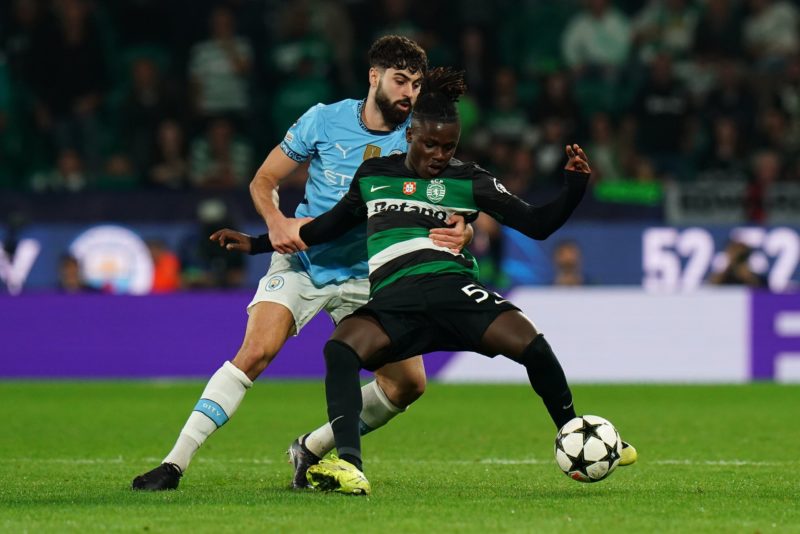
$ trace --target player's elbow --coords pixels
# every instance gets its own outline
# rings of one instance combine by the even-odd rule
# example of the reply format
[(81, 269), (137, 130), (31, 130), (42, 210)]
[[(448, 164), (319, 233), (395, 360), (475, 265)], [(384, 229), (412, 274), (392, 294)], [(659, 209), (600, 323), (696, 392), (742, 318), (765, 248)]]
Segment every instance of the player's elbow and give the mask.
[(249, 190), (251, 195), (255, 195), (259, 191), (264, 189), (265, 183), (265, 178), (261, 173), (257, 173), (250, 182), (249, 185)]
[(274, 181), (269, 178), (271, 177), (258, 173), (251, 181), (249, 185), (250, 197), (254, 199), (263, 197), (265, 193), (271, 194), (272, 199), (275, 206), (277, 208), (279, 204), (278, 187)]

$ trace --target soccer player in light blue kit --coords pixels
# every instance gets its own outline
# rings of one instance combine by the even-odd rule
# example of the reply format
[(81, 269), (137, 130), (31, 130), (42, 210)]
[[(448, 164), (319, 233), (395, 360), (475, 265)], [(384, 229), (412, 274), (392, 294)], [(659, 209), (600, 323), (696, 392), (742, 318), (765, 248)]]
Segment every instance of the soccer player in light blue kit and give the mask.
[[(299, 227), (309, 219), (328, 211), (348, 190), (355, 171), (365, 159), (407, 151), (405, 132), (427, 63), (426, 53), (413, 41), (400, 36), (386, 36), (377, 40), (369, 50), (369, 91), (366, 100), (349, 100), (312, 107), (290, 128), (282, 142), (270, 152), (249, 187), (255, 205), (268, 227), (271, 242), (275, 250), (268, 272), (262, 279), (248, 310), (249, 315), (244, 341), (233, 361), (228, 361), (212, 376), (173, 447), (160, 466), (133, 479), (132, 489), (156, 491), (176, 488), (191, 459), (206, 439), (232, 416), (256, 378), (262, 373), (292, 334), (296, 334), (323, 308), (337, 323), (368, 301), (369, 289), (364, 227), (356, 230), (334, 242), (307, 250), (299, 236)], [(362, 387), (361, 429), (364, 434), (383, 425), (413, 402), (424, 392), (426, 378), (421, 356), (385, 366), (375, 373), (377, 379)], [(328, 423), (294, 441), (288, 451), (295, 468), (293, 488), (307, 488), (306, 470), (334, 447), (333, 433)], [(296, 212), (296, 219), (288, 219), (277, 209), (277, 184), (306, 161), (310, 161), (305, 197)], [(449, 228), (431, 230), (435, 244), (459, 250), (472, 236), (461, 217)]]

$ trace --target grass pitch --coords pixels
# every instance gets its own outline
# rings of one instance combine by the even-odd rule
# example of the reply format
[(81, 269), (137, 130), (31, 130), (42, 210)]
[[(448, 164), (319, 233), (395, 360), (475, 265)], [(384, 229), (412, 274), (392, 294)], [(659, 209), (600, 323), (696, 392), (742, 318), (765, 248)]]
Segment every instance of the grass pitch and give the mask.
[(203, 387), (203, 383), (28, 383), (0, 382), (0, 404), (6, 410), (0, 437), (0, 532), (131, 531), (239, 532), (243, 530), (326, 532), (800, 532), (800, 407), (800, 387), (760, 384), (749, 386), (578, 386), (573, 389), (579, 412), (607, 416), (640, 451), (639, 464), (618, 470), (604, 482), (581, 485), (560, 473), (552, 456), (555, 431), (537, 397), (525, 386), (431, 386), (414, 408), (364, 440), (365, 470), (373, 485), (373, 496), (366, 498), (288, 490), (291, 473), (284, 452), (291, 439), (325, 420), (323, 384), (261, 381), (250, 392), (232, 421), (205, 444), (175, 492), (135, 493), (128, 489), (132, 477), (157, 465), (169, 449)]

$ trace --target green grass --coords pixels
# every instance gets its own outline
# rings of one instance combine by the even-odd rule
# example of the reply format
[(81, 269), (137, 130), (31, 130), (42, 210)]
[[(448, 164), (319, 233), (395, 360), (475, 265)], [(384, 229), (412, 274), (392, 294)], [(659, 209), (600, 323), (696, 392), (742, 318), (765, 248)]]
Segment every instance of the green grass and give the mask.
[(155, 466), (168, 451), (203, 386), (199, 383), (26, 383), (0, 382), (0, 402), (5, 414), (0, 432), (0, 532), (158, 531), (407, 532), (800, 532), (800, 462), (799, 387), (770, 385), (710, 387), (644, 386), (579, 386), (574, 389), (579, 410), (608, 417), (641, 452), (638, 465), (618, 469), (609, 479), (597, 484), (579, 484), (560, 473), (551, 455), (555, 431), (535, 395), (525, 386), (429, 386), (428, 392), (410, 411), (364, 440), (365, 467), (374, 489), (370, 499), (287, 490), (291, 472), (283, 452), (293, 437), (323, 421), (325, 410), (322, 384), (261, 381), (251, 390), (232, 422), (210, 439), (196, 457), (177, 492), (135, 493), (128, 489), (132, 477)]

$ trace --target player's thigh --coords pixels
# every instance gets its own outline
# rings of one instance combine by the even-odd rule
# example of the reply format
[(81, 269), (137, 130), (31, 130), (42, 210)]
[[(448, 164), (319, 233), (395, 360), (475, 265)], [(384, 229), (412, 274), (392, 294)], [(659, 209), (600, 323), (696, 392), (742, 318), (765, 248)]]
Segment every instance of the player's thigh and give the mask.
[(252, 310), (255, 305), (261, 302), (267, 302), (281, 305), (292, 314), (294, 326), (293, 332), (296, 336), (308, 322), (336, 296), (338, 288), (334, 285), (319, 287), (314, 285), (296, 255), (290, 255), (274, 253), (271, 262), (269, 270), (261, 280), (254, 296), (248, 307), (248, 311)]
[(326, 303), (325, 309), (337, 325), (345, 318), (349, 316), (368, 302), (370, 288), (368, 279), (351, 279), (340, 284), (336, 285), (337, 291)]
[(247, 308), (249, 316), (244, 341), (233, 361), (234, 365), (243, 371), (252, 379), (258, 376), (269, 364), (283, 346), (288, 337), (299, 332), (325, 305), (333, 290), (328, 287), (316, 288), (294, 255), (273, 254), (269, 270), (261, 280), (254, 296)]
[(236, 365), (247, 373), (248, 370), (237, 364), (241, 363), (249, 368), (254, 360), (262, 360), (267, 364), (272, 360), (295, 329), (294, 317), (289, 309), (283, 305), (278, 303), (262, 301), (255, 303), (250, 309), (244, 339), (241, 347), (234, 361)]
[[(391, 341), (383, 327), (377, 319), (367, 314), (353, 315), (354, 312), (366, 304), (369, 300), (370, 287), (368, 279), (351, 279), (339, 285), (338, 294), (327, 303), (326, 310), (337, 325), (337, 332), (332, 339), (337, 339), (337, 336), (346, 337), (351, 340), (349, 344), (359, 355), (363, 362), (371, 355), (373, 364), (379, 359), (383, 361), (391, 343)], [(359, 319), (347, 325), (342, 324), (349, 321), (350, 319)], [(372, 326), (376, 326), (381, 331), (374, 330)]]
[(509, 310), (501, 313), (493, 320), (482, 336), (480, 343), (481, 352), (491, 355), (496, 354), (501, 354), (514, 359), (518, 358), (530, 344), (538, 334), (536, 327), (530, 319), (519, 310)]
[(379, 367), (388, 355), (391, 341), (388, 335), (380, 324), (375, 318), (368, 315), (351, 315), (339, 323), (331, 337), (331, 341), (337, 341), (349, 346), (358, 356), (365, 368), (372, 368)]

